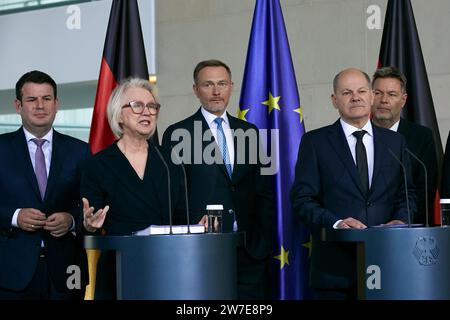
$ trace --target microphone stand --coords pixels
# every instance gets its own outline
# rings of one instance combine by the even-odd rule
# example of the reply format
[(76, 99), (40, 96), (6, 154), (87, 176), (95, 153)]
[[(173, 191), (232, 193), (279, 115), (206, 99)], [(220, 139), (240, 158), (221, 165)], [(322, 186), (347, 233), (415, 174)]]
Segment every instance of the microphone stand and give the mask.
[(389, 148), (388, 149), (389, 151), (393, 157), (400, 165), (403, 171), (405, 192), (406, 197), (406, 201), (408, 218), (408, 227), (411, 228), (411, 218), (409, 202), (408, 189), (407, 180), (406, 169), (404, 165), (398, 158), (393, 151)]
[(173, 234), (172, 227), (172, 212), (171, 193), (171, 189), (170, 172), (169, 168), (167, 164), (159, 150), (157, 146), (154, 146), (154, 148), (156, 151), (156, 152), (163, 163), (166, 169), (168, 177), (168, 190), (169, 214), (170, 234)]
[(170, 144), (171, 156), (174, 155), (176, 158), (177, 163), (173, 163), (178, 164), (181, 166), (183, 174), (185, 190), (185, 196), (186, 214), (187, 230), (187, 234), (191, 233), (190, 227), (190, 223), (189, 206), (188, 193), (187, 176), (185, 168), (182, 161), (181, 160), (178, 155), (174, 152), (172, 144), (171, 146)]
[(424, 170), (425, 180), (425, 225), (427, 227), (429, 227), (429, 222), (428, 218), (429, 213), (428, 202), (428, 186), (427, 169), (423, 161), (422, 161), (411, 151), (407, 148), (405, 148), (405, 152), (406, 151), (419, 163), (420, 163)]

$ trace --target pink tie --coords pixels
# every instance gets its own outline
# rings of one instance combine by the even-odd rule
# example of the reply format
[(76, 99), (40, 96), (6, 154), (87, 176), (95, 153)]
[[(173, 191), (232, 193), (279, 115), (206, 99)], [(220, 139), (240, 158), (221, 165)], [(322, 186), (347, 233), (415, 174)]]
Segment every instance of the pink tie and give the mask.
[(36, 152), (35, 155), (35, 172), (40, 192), (42, 200), (43, 199), (44, 199), (46, 189), (47, 181), (47, 174), (45, 160), (45, 156), (42, 149), (42, 145), (44, 144), (46, 140), (45, 139), (41, 139), (33, 138), (35, 139), (31, 139), (37, 146)]

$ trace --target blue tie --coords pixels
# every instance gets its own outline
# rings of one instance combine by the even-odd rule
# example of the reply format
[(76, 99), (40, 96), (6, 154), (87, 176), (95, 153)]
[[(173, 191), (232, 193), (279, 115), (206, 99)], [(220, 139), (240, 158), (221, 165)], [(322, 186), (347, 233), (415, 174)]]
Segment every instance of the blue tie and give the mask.
[(217, 142), (222, 154), (223, 162), (225, 166), (229, 176), (230, 178), (232, 175), (232, 169), (229, 155), (225, 136), (224, 131), (222, 125), (223, 119), (219, 117), (218, 117), (214, 120), (217, 124)]

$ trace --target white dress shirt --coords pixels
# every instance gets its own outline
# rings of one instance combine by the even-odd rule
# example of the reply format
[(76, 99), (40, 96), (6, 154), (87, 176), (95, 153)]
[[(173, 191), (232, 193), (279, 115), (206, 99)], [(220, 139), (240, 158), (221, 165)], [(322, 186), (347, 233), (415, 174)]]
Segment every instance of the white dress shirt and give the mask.
[[(42, 148), (45, 158), (47, 177), (49, 173), (51, 160), (52, 149), (53, 133), (53, 129), (51, 129), (46, 135), (41, 138), (47, 140), (43, 143)], [(31, 140), (37, 138), (23, 127), (31, 161), (32, 163), (33, 169), (35, 169), (35, 154), (37, 149), (37, 145)], [(18, 214), (21, 208), (16, 209), (12, 218), (12, 227), (19, 227), (17, 222)]]
[(356, 166), (356, 153), (355, 149), (357, 140), (353, 133), (353, 132), (358, 131), (365, 130), (367, 133), (363, 137), (363, 143), (365, 147), (366, 151), (368, 165), (369, 187), (371, 186), (372, 179), (373, 175), (374, 161), (374, 149), (373, 130), (372, 126), (371, 121), (367, 121), (363, 128), (360, 129), (350, 125), (341, 119), (340, 122), (342, 127), (354, 161)]
[[(224, 130), (228, 151), (230, 159), (230, 163), (233, 170), (234, 167), (234, 146), (232, 129), (230, 127), (229, 120), (226, 111), (219, 117), (223, 119), (222, 126)], [(213, 135), (217, 142), (217, 124), (214, 120), (218, 117), (217, 116), (209, 112), (202, 106), (201, 109), (202, 114), (208, 124), (208, 125)]]
[[(351, 125), (340, 119), (340, 122), (354, 161), (356, 166), (356, 145), (357, 139), (352, 132), (364, 130), (367, 132), (363, 137), (363, 143), (365, 147), (366, 151), (368, 165), (369, 187), (371, 186), (372, 179), (373, 175), (374, 159), (374, 149), (373, 130), (372, 126), (371, 121), (367, 121), (367, 123), (360, 129)], [(333, 223), (333, 228), (336, 229), (338, 224), (343, 220), (341, 219)]]
[[(41, 138), (42, 139), (47, 140), (42, 144), (42, 148), (45, 158), (47, 177), (48, 177), (50, 169), (52, 151), (53, 141), (53, 127), (48, 133)], [(35, 154), (37, 149), (37, 145), (31, 140), (37, 138), (23, 127), (24, 132), (27, 143), (28, 149), (33, 168), (35, 171)], [(15, 227), (19, 228), (17, 220), (19, 212), (23, 208), (19, 208), (15, 210), (13, 215), (11, 225)], [(72, 224), (69, 231), (73, 231), (75, 227), (75, 222), (72, 216)], [(42, 242), (40, 247), (44, 247), (44, 243)]]
[(397, 121), (397, 122), (392, 125), (389, 129), (393, 131), (398, 132), (398, 129), (400, 120)]

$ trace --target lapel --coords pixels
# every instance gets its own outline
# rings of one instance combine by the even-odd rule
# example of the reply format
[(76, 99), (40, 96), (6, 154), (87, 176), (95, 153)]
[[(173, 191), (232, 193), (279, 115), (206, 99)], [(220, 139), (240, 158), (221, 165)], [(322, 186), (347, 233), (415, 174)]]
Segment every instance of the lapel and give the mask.
[(66, 151), (69, 146), (63, 142), (62, 135), (55, 130), (53, 130), (53, 136), (52, 151), (50, 167), (46, 190), (44, 200), (46, 200), (50, 194), (54, 194), (52, 192), (56, 191), (57, 183), (58, 178), (61, 176), (61, 171), (63, 168), (62, 164), (65, 163), (65, 158), (68, 153)]
[(17, 131), (12, 141), (11, 139), (14, 158), (18, 160), (18, 165), (23, 167), (22, 171), (26, 177), (30, 184), (31, 188), (37, 197), (38, 199), (42, 201), (41, 198), (37, 181), (30, 157), (27, 142), (22, 127)]
[(408, 126), (406, 122), (402, 119), (400, 119), (400, 120), (397, 132), (403, 134), (406, 138), (408, 130)]
[[(233, 134), (234, 157), (234, 161), (233, 170), (231, 180), (234, 181), (238, 181), (243, 172), (244, 166), (246, 164), (238, 163), (237, 158), (238, 160), (237, 149), (238, 151), (237, 144), (237, 138), (235, 134)], [(232, 117), (228, 112), (227, 115), (230, 123), (230, 127), (233, 131), (241, 128), (236, 118)], [(249, 159), (248, 155), (246, 153), (245, 157), (240, 156), (240, 159)], [(223, 164), (223, 169), (225, 170), (225, 174), (228, 176), (227, 171), (226, 173), (226, 168)], [(247, 153), (249, 150), (248, 146), (246, 146), (245, 151)]]
[(341, 160), (351, 177), (355, 184), (358, 188), (363, 196), (365, 197), (361, 184), (358, 172), (354, 161), (346, 138), (339, 120), (337, 120), (333, 125), (329, 127), (328, 135), (329, 143), (336, 153)]
[[(392, 155), (388, 155), (389, 152), (384, 145), (381, 140), (381, 136), (378, 128), (374, 124), (373, 127), (373, 132), (374, 138), (373, 136), (374, 144), (374, 166), (372, 180), (372, 185), (373, 187), (376, 182), (376, 180), (378, 176), (381, 171), (381, 169), (384, 159), (384, 157), (388, 157)], [(371, 190), (374, 188), (370, 188)], [(370, 191), (369, 194), (371, 193)]]
[[(151, 206), (152, 205), (149, 198), (144, 194), (142, 192), (142, 186), (144, 182), (140, 180), (136, 173), (126, 158), (119, 149), (116, 142), (106, 149), (101, 160), (104, 164), (111, 172), (124, 187), (137, 196), (145, 203)], [(151, 148), (149, 144), (148, 153), (146, 167), (144, 175), (144, 180), (151, 170), (154, 168), (150, 168), (150, 158)], [(162, 172), (158, 174), (161, 176)], [(156, 171), (163, 171), (161, 170), (155, 170)]]

